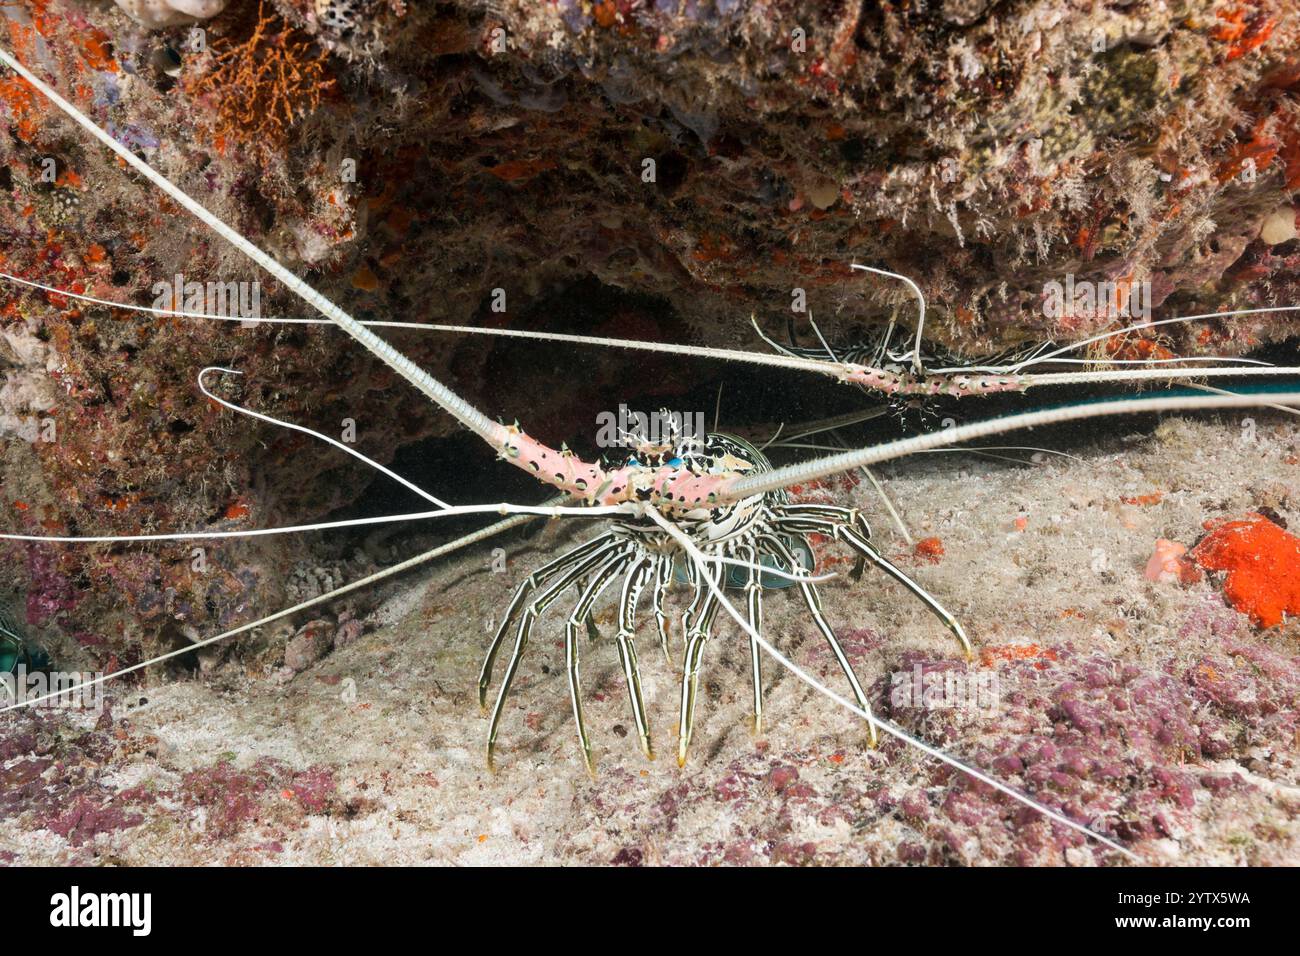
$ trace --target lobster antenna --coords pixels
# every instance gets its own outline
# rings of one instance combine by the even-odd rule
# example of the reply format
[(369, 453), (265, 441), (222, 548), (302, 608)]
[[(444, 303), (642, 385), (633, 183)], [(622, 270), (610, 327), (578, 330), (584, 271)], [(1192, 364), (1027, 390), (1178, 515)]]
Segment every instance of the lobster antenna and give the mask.
[(926, 312), (926, 304), (924, 296), (920, 288), (915, 281), (905, 275), (851, 262), (850, 269), (864, 271), (900, 280), (906, 283), (917, 297), (919, 305), (919, 314), (911, 358), (914, 371), (919, 375), (924, 375), (926, 371), (921, 361), (921, 348)]
[[(750, 319), (750, 323), (761, 340), (771, 347), (777, 353), (782, 356), (797, 357), (794, 353), (766, 335), (757, 323), (755, 315), (751, 313)], [(792, 339), (794, 334), (792, 326), (790, 330), (790, 335)]]
[[(103, 299), (55, 287), (0, 271), (0, 278), (25, 286), (63, 297), (121, 310), (174, 317), (238, 323), (249, 327), (263, 324), (308, 325), (336, 325), (332, 320), (325, 318), (293, 317), (268, 317), (246, 318), (241, 316), (204, 313), (154, 307)], [(440, 327), (425, 323), (388, 320), (359, 320), (361, 325), (371, 328), (386, 328), (440, 330)]]
[[(1113, 358), (1097, 359), (1087, 359), (1058, 357), (1052, 360), (1054, 364), (1124, 366), (1139, 365), (1145, 367), (1151, 367), (1188, 362), (1238, 362), (1244, 365), (1263, 366), (1271, 364), (1266, 361), (1241, 357), (1217, 356), (1210, 355), (1202, 356), (1198, 355), (1156, 359), (1117, 359)], [(957, 366), (933, 371), (932, 375), (940, 375), (979, 372), (991, 374), (1005, 373), (1009, 366)], [(1116, 336), (1132, 331), (1128, 327), (1107, 332), (1107, 336)], [(1175, 321), (1187, 321), (1187, 317), (1178, 317)]]
[[(1228, 395), (1241, 394), (1232, 391), (1198, 383), (1189, 383), (1189, 387), (1205, 392), (1222, 395)], [(1279, 411), (1295, 416), (1300, 416), (1300, 409), (1278, 404), (1270, 403), (1263, 406), (1267, 408)]]
[(292, 526), (231, 531), (214, 531), (155, 533), (131, 535), (37, 535), (0, 532), (0, 540), (63, 543), (118, 543), (223, 539), (274, 536), (294, 533), (352, 527), (409, 522), (469, 514), (506, 514), (550, 517), (561, 516), (597, 517), (628, 513), (628, 505), (614, 505), (574, 507), (545, 505), (527, 506), (504, 503), (489, 503), (448, 507), (427, 511), (349, 519)]
[(0, 59), (84, 129), (229, 243), (280, 281), (302, 300), (343, 329), (364, 347), (470, 430), (496, 448), (500, 440), (500, 426), (386, 342), (220, 219), (112, 137), (1, 47)]
[[(772, 355), (741, 350), (549, 332), (382, 320), (360, 320), (359, 325), (366, 326), (527, 339), (685, 355), (702, 358), (735, 361), (829, 375), (837, 375), (842, 367), (825, 361), (792, 355), (753, 324), (760, 337), (783, 354)], [(1203, 356), (1141, 361), (1143, 368), (1074, 372), (1016, 374), (1016, 381), (1025, 388), (1039, 385), (1104, 383), (1115, 381), (1169, 380), (1185, 377), (1294, 374), (1297, 369), (1271, 366), (1257, 360)], [(60, 296), (123, 310), (178, 317), (255, 324), (289, 324), (336, 325), (331, 319), (270, 317), (253, 319), (164, 309), (102, 299), (47, 285), (0, 271), (0, 278)], [(1250, 314), (1261, 312), (1300, 311), (1300, 305), (1225, 312), (1160, 320), (1160, 324), (1191, 321), (1203, 318)], [(1158, 364), (1202, 361), (1234, 361), (1251, 365), (1177, 369), (1153, 367)], [(930, 375), (978, 372), (1009, 375), (1010, 366), (999, 369), (978, 367), (937, 370)], [(1127, 326), (1061, 349), (1055, 355), (1106, 338), (1136, 330), (1137, 326)], [(1038, 359), (1014, 367), (1025, 367)], [(1127, 359), (1107, 363), (1124, 364)]]
[(1276, 306), (1224, 311), (1177, 317), (1134, 324), (1117, 330), (1112, 330), (1057, 349), (1042, 355), (1034, 356), (1006, 369), (1007, 373), (1013, 374), (1026, 367), (1049, 361), (1063, 354), (1123, 333), (1137, 331), (1182, 322), (1247, 315), (1295, 311), (1300, 310), (1298, 306)]
[(840, 360), (821, 332), (813, 317), (811, 310), (808, 316), (810, 324), (820, 343), (833, 363), (839, 364)]
[(985, 420), (869, 447), (852, 450), (732, 480), (719, 489), (720, 498), (736, 500), (810, 481), (857, 467), (891, 460), (938, 447), (1023, 429), (1097, 417), (1169, 411), (1180, 411), (1267, 406), (1271, 404), (1300, 405), (1300, 391), (1272, 393), (1266, 396), (1247, 395), (1167, 396), (1124, 399), (1063, 406)]
[(1118, 369), (1082, 372), (1038, 373), (1015, 376), (1026, 387), (1036, 386), (1101, 383), (1174, 381), (1179, 379), (1209, 377), (1265, 377), (1300, 374), (1300, 368), (1265, 365), (1244, 366), (1216, 366), (1204, 368), (1158, 368)]
[(353, 456), (375, 470), (396, 481), (414, 493), (440, 508), (453, 507), (412, 482), (346, 444), (307, 427), (275, 418), (225, 400), (210, 391), (205, 385), (204, 378), (209, 372), (218, 372), (242, 377), (243, 372), (217, 366), (208, 366), (199, 373), (197, 383), (200, 390), (209, 399), (234, 412), (287, 429), (310, 435)]
[[(825, 374), (830, 367), (827, 362), (785, 354), (776, 355), (710, 347), (525, 330), (481, 328), (477, 327), (387, 320), (356, 320), (360, 326), (404, 329), (528, 339), (604, 347), (612, 347), (747, 362), (754, 364), (780, 366)], [(271, 317), (248, 318), (160, 308), (103, 299), (55, 287), (0, 271), (0, 278), (63, 297), (117, 309), (173, 317), (232, 322), (251, 325), (271, 324), (337, 325), (331, 318)], [(763, 335), (765, 341), (784, 352), (783, 348)]]

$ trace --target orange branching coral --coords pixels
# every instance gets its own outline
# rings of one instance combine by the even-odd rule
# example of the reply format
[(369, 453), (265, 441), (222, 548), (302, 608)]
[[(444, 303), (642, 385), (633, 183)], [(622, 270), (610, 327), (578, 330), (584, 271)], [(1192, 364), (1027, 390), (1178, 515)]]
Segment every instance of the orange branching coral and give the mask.
[(215, 93), (216, 121), (214, 125), (219, 149), (228, 139), (247, 144), (279, 145), (297, 120), (318, 108), (323, 98), (336, 84), (321, 53), (308, 35), (283, 22), (278, 16), (265, 14), (263, 4), (259, 4), (257, 21), (250, 36), (241, 43), (213, 44), (213, 68), (188, 85), (191, 94)]

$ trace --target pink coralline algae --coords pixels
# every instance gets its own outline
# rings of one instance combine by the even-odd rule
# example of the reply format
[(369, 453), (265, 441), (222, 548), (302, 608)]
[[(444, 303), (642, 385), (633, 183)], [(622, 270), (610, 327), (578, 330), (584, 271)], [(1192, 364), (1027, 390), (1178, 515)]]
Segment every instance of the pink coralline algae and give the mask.
[(111, 798), (104, 802), (79, 795), (67, 809), (48, 823), (48, 829), (67, 839), (72, 846), (80, 846), (101, 833), (108, 833), (136, 826), (145, 820), (143, 814), (125, 811), (117, 800)]
[(267, 813), (268, 804), (277, 798), (292, 801), (312, 813), (322, 812), (333, 797), (336, 789), (333, 776), (329, 771), (315, 768), (304, 771), (294, 771), (275, 760), (264, 758), (248, 769), (239, 769), (225, 761), (186, 774), (180, 790), (187, 805), (204, 809), (206, 816), (206, 827), (212, 838), (221, 839), (231, 837)]
[(0, 754), (0, 820), (17, 818), (33, 829), (46, 829), (65, 839), (70, 847), (81, 847), (93, 843), (100, 834), (111, 834), (135, 827), (145, 820), (145, 808), (153, 803), (154, 797), (136, 788), (117, 792), (97, 781), (93, 769), (112, 757), (116, 743), (106, 720), (95, 731), (78, 731), (62, 722), (60, 718), (36, 715), (11, 728)]
[[(1003, 696), (996, 728), (971, 742), (969, 725), (926, 715), (926, 735), (1076, 819), (1092, 820), (1103, 831), (1131, 844), (1179, 834), (1185, 815), (1197, 812), (1198, 797), (1248, 785), (1239, 777), (1192, 769), (1196, 763), (1232, 756), (1261, 740), (1293, 740), (1295, 719), (1287, 716), (1281, 702), (1300, 689), (1300, 675), (1293, 664), (1272, 653), (1267, 670), (1240, 662), (1242, 654), (1261, 650), (1235, 639), (1222, 652), (1187, 666), (1171, 660), (1156, 668), (1117, 663), (1100, 655), (1078, 656), (1068, 648), (1057, 648), (1050, 662), (1012, 658), (995, 660)], [(1037, 815), (1006, 803), (998, 794), (943, 767), (930, 773), (930, 785), (950, 787), (939, 809), (939, 818), (962, 824), (962, 832), (977, 835), (983, 860), (993, 851), (987, 842), (1007, 818), (1018, 820), (1023, 828), (1016, 853), (1020, 863), (1051, 862), (1063, 848), (1085, 845), (1074, 834), (1049, 827)], [(922, 792), (912, 791), (888, 806), (921, 831), (935, 826)], [(889, 715), (911, 728), (921, 712), (907, 708)], [(899, 859), (920, 863), (915, 848)], [(895, 745), (887, 742), (881, 749), (890, 754)]]
[(60, 572), (57, 552), (34, 545), (27, 549), (27, 568), (30, 584), (27, 590), (26, 613), (27, 623), (38, 627), (45, 626), (55, 621), (58, 617), (76, 606), (76, 590), (68, 577)]
[(341, 808), (334, 771), (315, 766), (299, 770), (263, 756), (245, 769), (224, 760), (186, 772), (175, 786), (148, 781), (121, 790), (103, 782), (103, 767), (122, 767), (143, 755), (156, 756), (158, 742), (153, 736), (133, 734), (128, 721), (102, 716), (92, 731), (79, 730), (61, 713), (26, 712), (18, 718), (7, 714), (0, 742), (0, 820), (32, 830), (46, 830), (63, 839), (68, 847), (83, 853), (75, 859), (92, 860), (105, 842), (145, 824), (168, 822), (190, 832), (197, 821), (206, 844), (238, 843), (256, 838), (266, 853), (306, 817), (329, 814)]

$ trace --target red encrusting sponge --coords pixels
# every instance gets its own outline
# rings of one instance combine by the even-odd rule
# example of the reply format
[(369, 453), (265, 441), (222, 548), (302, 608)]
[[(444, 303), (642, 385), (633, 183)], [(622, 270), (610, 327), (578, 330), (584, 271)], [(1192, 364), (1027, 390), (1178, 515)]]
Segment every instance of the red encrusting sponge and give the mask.
[(1193, 559), (1205, 570), (1226, 572), (1224, 594), (1229, 603), (1240, 612), (1248, 614), (1258, 626), (1266, 628), (1281, 624), (1285, 615), (1300, 615), (1300, 540), (1261, 514), (1250, 514), (1245, 519), (1207, 523), (1209, 534), (1198, 543), (1192, 552)]

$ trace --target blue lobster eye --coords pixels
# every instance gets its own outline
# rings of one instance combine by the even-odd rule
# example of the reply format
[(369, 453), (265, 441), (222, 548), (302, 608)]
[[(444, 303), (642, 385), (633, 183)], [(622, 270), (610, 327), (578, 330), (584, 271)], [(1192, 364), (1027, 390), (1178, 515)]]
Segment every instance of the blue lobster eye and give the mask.
[(666, 463), (668, 467), (678, 467), (682, 465), (682, 459), (679, 457), (674, 457)]
[(634, 457), (630, 457), (627, 462), (628, 466), (636, 467), (640, 465), (640, 462)]

